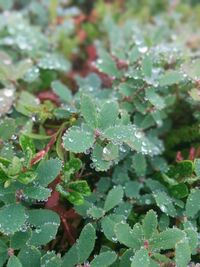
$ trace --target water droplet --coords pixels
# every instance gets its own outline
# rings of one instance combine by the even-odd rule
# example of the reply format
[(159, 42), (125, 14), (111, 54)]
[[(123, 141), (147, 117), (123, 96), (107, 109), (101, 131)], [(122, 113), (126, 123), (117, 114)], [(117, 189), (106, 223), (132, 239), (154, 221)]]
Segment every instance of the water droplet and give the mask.
[(142, 46), (138, 48), (139, 52), (144, 54), (145, 53), (148, 51), (148, 47), (146, 46)]

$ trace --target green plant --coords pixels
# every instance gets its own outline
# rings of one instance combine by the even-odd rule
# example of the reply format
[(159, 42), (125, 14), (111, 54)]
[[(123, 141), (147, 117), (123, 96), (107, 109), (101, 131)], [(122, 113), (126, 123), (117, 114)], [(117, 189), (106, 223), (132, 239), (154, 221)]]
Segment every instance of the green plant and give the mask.
[[(0, 74), (0, 266), (17, 267), (81, 267), (134, 267), (143, 266), (147, 267), (170, 266), (185, 267), (200, 262), (199, 230), (200, 226), (200, 195), (199, 182), (200, 176), (199, 143), (199, 47), (198, 36), (191, 36), (191, 29), (199, 26), (198, 18), (199, 6), (183, 2), (170, 4), (159, 1), (132, 1), (97, 1), (93, 4), (89, 1), (36, 1), (10, 0), (5, 3), (0, 0), (0, 55), (1, 59)], [(182, 35), (182, 27), (186, 31)]]

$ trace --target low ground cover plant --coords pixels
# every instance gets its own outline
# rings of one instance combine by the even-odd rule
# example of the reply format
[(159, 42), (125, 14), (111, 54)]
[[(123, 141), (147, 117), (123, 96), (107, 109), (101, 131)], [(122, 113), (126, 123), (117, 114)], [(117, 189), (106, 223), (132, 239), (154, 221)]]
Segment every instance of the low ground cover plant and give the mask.
[(122, 267), (197, 266), (200, 261), (200, 181), (200, 151), (199, 112), (200, 102), (199, 17), (200, 7), (198, 1), (63, 1), (59, 0), (37, 1), (0, 1), (0, 212), (0, 266), (17, 267)]

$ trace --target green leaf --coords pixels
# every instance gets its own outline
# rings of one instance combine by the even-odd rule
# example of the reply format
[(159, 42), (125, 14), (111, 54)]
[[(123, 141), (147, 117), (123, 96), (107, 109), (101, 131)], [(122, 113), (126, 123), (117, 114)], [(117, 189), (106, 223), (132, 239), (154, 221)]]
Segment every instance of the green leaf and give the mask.
[(98, 117), (98, 128), (102, 129), (106, 129), (107, 128), (114, 125), (118, 117), (119, 110), (118, 109), (118, 104), (115, 102), (107, 101), (107, 102), (103, 104), (99, 112)]
[(27, 171), (25, 172), (20, 172), (17, 178), (17, 180), (21, 183), (26, 185), (29, 184), (34, 181), (37, 177), (37, 173), (33, 171)]
[(140, 224), (135, 224), (133, 228), (133, 229), (126, 223), (120, 223), (115, 226), (115, 233), (118, 241), (126, 246), (134, 249), (138, 249), (142, 246), (143, 242), (143, 235), (142, 228)]
[(133, 249), (129, 249), (125, 251), (121, 257), (121, 258), (120, 262), (119, 267), (126, 267), (124, 266), (128, 267), (131, 267), (131, 259), (133, 259), (133, 255), (134, 255)]
[(146, 170), (147, 166), (145, 156), (141, 153), (137, 153), (133, 156), (132, 161), (132, 165), (135, 170), (136, 174), (140, 177), (140, 176), (144, 176), (146, 174)]
[(40, 163), (36, 171), (37, 171), (37, 182), (42, 186), (46, 186), (52, 182), (59, 174), (61, 170), (62, 166), (62, 162), (57, 158), (53, 159), (47, 160), (45, 160)]
[(70, 202), (75, 205), (80, 205), (84, 204), (84, 198), (82, 194), (78, 192), (74, 191), (75, 192), (70, 192), (70, 194), (68, 194), (68, 191), (66, 195), (66, 196), (69, 202)]
[(20, 146), (21, 146), (23, 151), (26, 153), (30, 151), (33, 155), (35, 152), (35, 146), (32, 139), (31, 138), (27, 136), (22, 134), (21, 136), (20, 134), (19, 140)]
[(81, 103), (80, 101), (81, 106), (80, 110), (87, 124), (92, 128), (96, 128), (97, 126), (97, 116), (96, 107), (94, 101), (91, 97), (87, 95), (83, 95), (81, 98)]
[(103, 232), (107, 239), (113, 242), (115, 242), (117, 241), (114, 229), (116, 224), (119, 223), (124, 220), (124, 216), (123, 215), (119, 215), (111, 214), (112, 215), (105, 216), (101, 221), (101, 225)]
[(143, 248), (140, 249), (140, 250), (136, 252), (132, 260), (131, 267), (139, 267), (137, 266), (149, 267), (150, 265), (150, 260), (147, 249)]
[(96, 233), (94, 227), (93, 228), (92, 224), (87, 224), (83, 229), (77, 242), (77, 246), (79, 263), (82, 263), (88, 259), (90, 255), (94, 248), (96, 236)]
[(51, 70), (68, 71), (70, 67), (70, 65), (68, 61), (60, 55), (56, 54), (46, 54), (43, 58), (42, 57), (38, 63), (38, 66), (42, 69), (49, 70), (47, 69)]
[(69, 172), (73, 174), (77, 172), (81, 169), (82, 165), (82, 161), (78, 158), (73, 158), (71, 159), (67, 162), (65, 163), (64, 170), (65, 172)]
[(154, 235), (150, 242), (150, 246), (155, 249), (170, 249), (175, 248), (175, 245), (183, 239), (185, 238), (185, 233), (179, 229), (175, 228), (171, 228), (173, 229), (168, 229), (160, 233)]
[(115, 126), (107, 128), (103, 133), (103, 137), (107, 139), (112, 141), (113, 143), (120, 144), (125, 143), (132, 149), (136, 150), (137, 152), (141, 152), (145, 154), (152, 152), (152, 148), (150, 143), (144, 135), (142, 131), (136, 129), (135, 125), (115, 125)]
[(44, 267), (61, 267), (62, 263), (62, 261), (60, 257), (56, 255), (54, 251), (49, 251), (44, 255), (42, 256), (41, 261), (41, 266)]
[(164, 108), (165, 107), (165, 103), (163, 98), (157, 94), (154, 88), (152, 86), (151, 88), (147, 88), (146, 92), (145, 90), (146, 97), (153, 106), (155, 106), (156, 109), (160, 110)]
[(109, 161), (116, 160), (119, 156), (119, 150), (118, 145), (115, 145), (111, 143), (107, 144), (103, 149), (103, 155), (102, 155), (104, 160)]
[(150, 263), (149, 267), (160, 267), (160, 264), (159, 264), (155, 261), (150, 258)]
[(90, 187), (89, 186), (87, 182), (88, 181), (82, 180), (78, 180), (80, 181), (70, 182), (68, 185), (68, 186), (70, 189), (78, 192), (85, 196), (89, 196), (91, 193)]
[(179, 83), (180, 82), (183, 80), (183, 75), (177, 71), (171, 70), (170, 70), (164, 74), (159, 80), (160, 87), (161, 86), (168, 86)]
[(161, 214), (159, 222), (159, 230), (161, 231), (165, 230), (169, 227), (170, 219), (168, 215), (167, 217), (167, 215), (163, 213), (164, 214)]
[(111, 210), (113, 208), (119, 204), (122, 200), (124, 193), (122, 186), (119, 186), (121, 185), (115, 187), (109, 191), (104, 204), (104, 210), (107, 211)]
[(150, 210), (145, 216), (143, 222), (143, 227), (144, 235), (146, 239), (150, 239), (152, 236), (156, 231), (158, 223), (157, 218), (157, 214), (152, 210)]
[(135, 129), (134, 128), (132, 125), (115, 125), (115, 126), (107, 128), (104, 132), (104, 137), (114, 142), (115, 143), (119, 142), (120, 143), (127, 141), (125, 140), (129, 140), (133, 138), (134, 138)]
[(63, 267), (75, 267), (73, 266), (79, 263), (82, 263), (87, 260), (94, 248), (96, 236), (95, 230), (92, 224), (87, 224), (83, 229), (78, 240), (76, 244), (73, 245), (68, 252), (64, 255), (63, 260)]
[(32, 66), (33, 63), (32, 62), (30, 59), (26, 59), (21, 61), (17, 64), (17, 65), (15, 69), (14, 76), (13, 78), (16, 80), (21, 79), (19, 78), (23, 78), (23, 77)]
[(105, 212), (102, 208), (94, 206), (90, 207), (87, 211), (87, 214), (88, 216), (93, 218), (94, 219), (98, 219), (104, 216)]
[(88, 196), (92, 193), (91, 192), (90, 188), (86, 181), (82, 180), (78, 180), (80, 181), (70, 182), (68, 185), (68, 190), (69, 194), (66, 195), (67, 199), (72, 203), (78, 205), (83, 204), (84, 200), (83, 196)]
[(26, 116), (31, 116), (33, 112), (31, 111), (32, 109), (34, 110), (38, 108), (38, 99), (30, 93), (26, 91), (22, 91), (19, 96), (18, 100), (16, 104), (16, 110)]
[(130, 181), (126, 183), (125, 186), (125, 195), (130, 198), (139, 198), (140, 196), (140, 190), (142, 186), (141, 183), (134, 181)]
[(110, 161), (104, 160), (103, 154), (103, 150), (105, 151), (103, 147), (97, 143), (96, 143), (92, 152), (91, 159), (93, 163), (91, 165), (92, 169), (94, 167), (96, 171), (105, 171), (109, 169), (112, 164), (112, 161)]
[(7, 267), (22, 267), (22, 265), (19, 259), (14, 255), (10, 257), (7, 264)]
[(40, 71), (38, 67), (36, 66), (32, 66), (34, 67), (29, 68), (26, 72), (22, 78), (25, 82), (30, 83), (34, 82), (35, 81), (39, 78), (40, 74)]
[(200, 177), (200, 159), (195, 159), (194, 164), (195, 171), (196, 175)]
[(142, 61), (142, 69), (145, 76), (150, 77), (151, 77), (152, 71), (152, 60), (150, 56), (145, 56)]
[(4, 266), (4, 264), (6, 261), (8, 257), (8, 248), (6, 244), (3, 240), (0, 240), (0, 266)]
[(43, 187), (39, 185), (37, 186), (26, 187), (23, 191), (24, 195), (24, 196), (30, 198), (30, 199), (34, 199), (39, 201), (43, 201), (47, 200), (50, 196), (51, 194), (51, 190), (48, 188)]
[(83, 130), (83, 129), (76, 127), (72, 127), (64, 134), (63, 138), (63, 142), (64, 146), (65, 149), (75, 153), (82, 153), (86, 151), (87, 149), (91, 148), (95, 140), (94, 134), (92, 132)]
[(10, 118), (7, 118), (0, 120), (0, 139), (1, 139), (5, 141), (11, 138), (15, 133), (16, 125), (14, 120)]
[(8, 235), (14, 234), (16, 232), (20, 230), (20, 229), (24, 224), (26, 220), (26, 216), (25, 209), (22, 205), (18, 204), (10, 204), (3, 206), (0, 210), (0, 231), (5, 234)]
[(189, 262), (191, 258), (191, 253), (189, 245), (187, 241), (185, 240), (181, 240), (183, 241), (178, 242), (175, 247), (175, 259), (177, 267), (186, 267)]
[(93, 267), (107, 267), (111, 265), (112, 263), (116, 261), (117, 257), (116, 253), (114, 252), (106, 251), (108, 252), (103, 252), (95, 257), (90, 263), (90, 266)]
[(11, 236), (10, 245), (13, 249), (21, 249), (26, 243), (31, 236), (31, 230), (27, 230), (26, 232), (21, 232), (23, 231), (17, 232), (13, 235)]
[(134, 63), (139, 59), (141, 54), (140, 53), (137, 47), (135, 46), (130, 52), (129, 57), (130, 63)]
[(196, 80), (200, 78), (200, 67), (199, 69), (200, 60), (198, 57), (196, 60), (192, 60), (192, 62), (187, 62), (183, 65), (183, 69), (188, 76), (193, 79)]
[(76, 266), (77, 262), (78, 264), (78, 260), (77, 247), (75, 243), (67, 252), (63, 257), (63, 260), (62, 267), (72, 267)]
[(120, 74), (113, 59), (111, 57), (106, 51), (101, 51), (100, 56), (101, 57), (97, 60), (96, 65), (99, 69), (100, 71), (112, 76), (119, 77), (120, 75)]
[(193, 218), (194, 218), (196, 214), (200, 211), (200, 189), (192, 189), (191, 192), (188, 197), (186, 203), (186, 208), (185, 206), (186, 212), (185, 210), (186, 216)]
[(24, 246), (20, 251), (18, 255), (18, 257), (22, 264), (22, 266), (31, 267), (40, 267), (40, 260), (41, 254), (39, 250), (36, 247), (32, 246)]
[(171, 199), (166, 192), (158, 191), (160, 192), (157, 192), (153, 194), (155, 199), (156, 203), (161, 210), (163, 212), (172, 217), (175, 217), (176, 215), (176, 210)]
[(32, 225), (34, 226), (31, 237), (29, 241), (29, 244), (36, 246), (43, 245), (47, 244), (50, 241), (55, 238), (60, 222), (59, 216), (54, 212), (49, 210), (38, 209), (36, 210), (33, 209), (28, 212), (29, 217), (28, 222)]
[(180, 199), (184, 198), (188, 195), (189, 191), (187, 185), (183, 183), (182, 183), (175, 185), (170, 188), (169, 191), (172, 195), (174, 197)]
[(56, 95), (58, 95), (61, 100), (62, 101), (68, 103), (70, 103), (72, 99), (72, 95), (71, 92), (66, 85), (65, 85), (58, 80), (51, 82), (51, 86)]
[(60, 220), (58, 214), (53, 211), (45, 209), (32, 209), (28, 211), (28, 217), (29, 215), (28, 221), (30, 224), (36, 226), (34, 227), (39, 227), (43, 225), (48, 222), (53, 224), (57, 226), (58, 227), (60, 223)]
[(167, 174), (171, 177), (174, 178), (179, 178), (179, 177), (181, 178), (191, 176), (194, 170), (194, 165), (192, 161), (188, 160), (182, 160), (184, 161), (179, 161), (176, 165), (171, 167)]
[(197, 253), (198, 241), (198, 233), (193, 229), (191, 229), (189, 228), (183, 231), (186, 233), (188, 242), (190, 247), (191, 253), (195, 255)]

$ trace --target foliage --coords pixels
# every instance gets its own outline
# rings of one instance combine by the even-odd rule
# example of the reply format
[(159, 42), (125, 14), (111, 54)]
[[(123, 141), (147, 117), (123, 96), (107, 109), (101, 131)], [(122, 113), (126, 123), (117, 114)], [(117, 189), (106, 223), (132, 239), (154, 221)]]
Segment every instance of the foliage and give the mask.
[(48, 1), (0, 0), (0, 205), (0, 266), (17, 267), (109, 267), (148, 267), (169, 266), (186, 267), (200, 262), (200, 195), (199, 100), (200, 81), (199, 54), (199, 19), (200, 5), (194, 1), (117, 1), (70, 1), (52, 0)]

